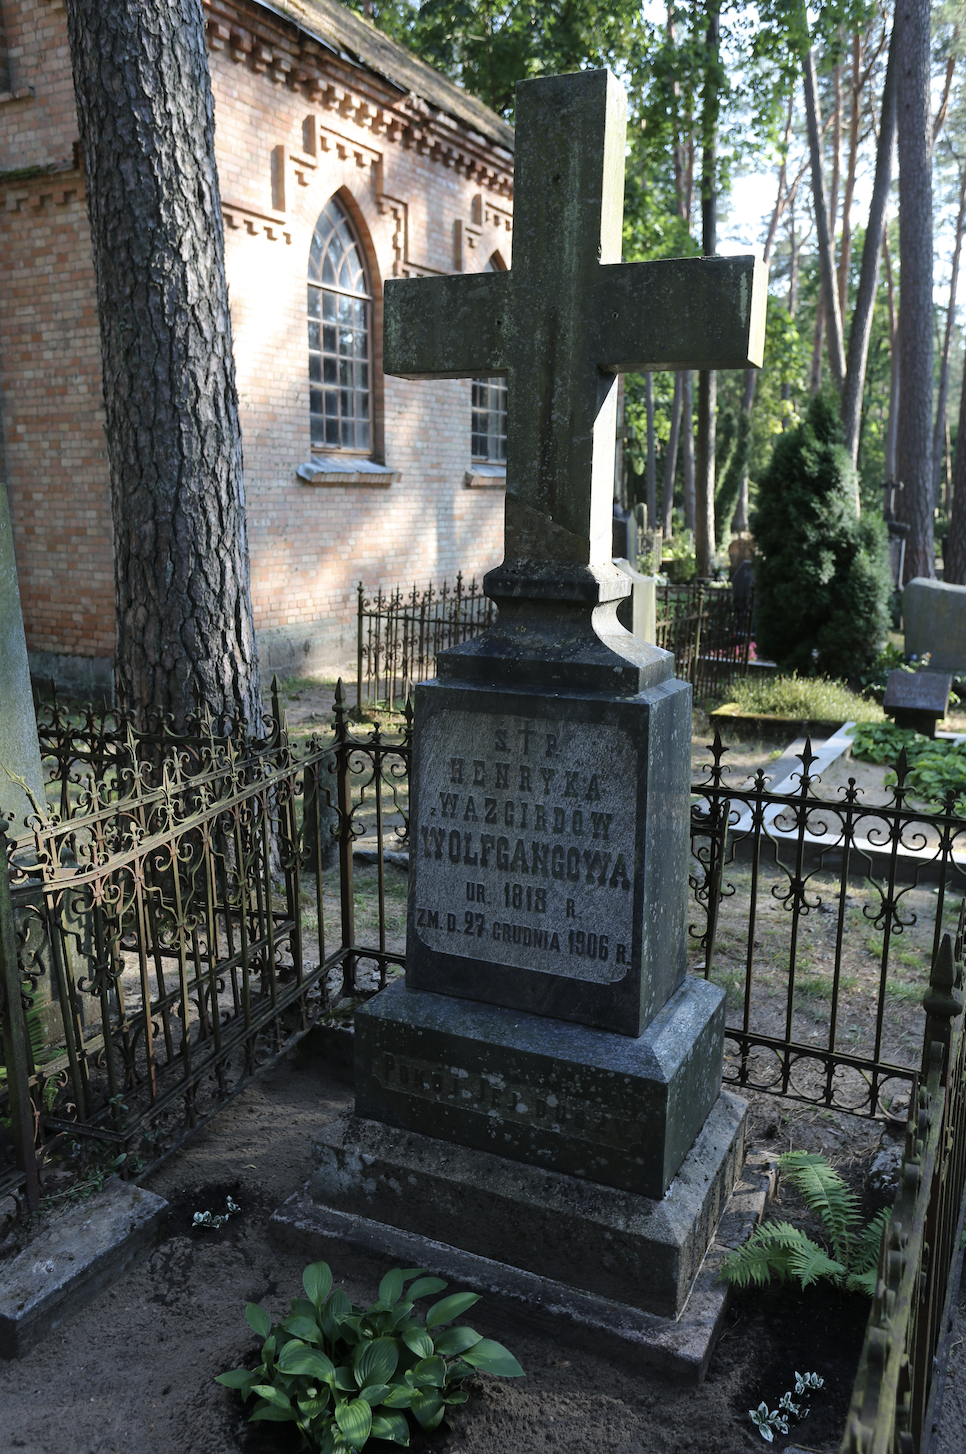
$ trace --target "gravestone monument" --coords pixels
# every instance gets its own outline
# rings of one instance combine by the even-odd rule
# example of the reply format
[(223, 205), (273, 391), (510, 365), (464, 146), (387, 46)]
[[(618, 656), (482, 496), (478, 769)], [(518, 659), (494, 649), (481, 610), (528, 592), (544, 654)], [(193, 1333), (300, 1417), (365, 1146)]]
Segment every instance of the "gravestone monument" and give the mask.
[(486, 633), (438, 656), (438, 680), (416, 688), (410, 812), (410, 881), (406, 976), (356, 1012), (356, 1113), (322, 1131), (311, 1187), (315, 1211), (292, 1209), (288, 1220), (494, 1286), (516, 1287), (530, 1304), (551, 1305), (563, 1287), (583, 1305), (678, 1318), (733, 1184), (743, 1151), (744, 1104), (720, 1091), (724, 994), (707, 982), (686, 977), (691, 691), (673, 677), (671, 656), (625, 631), (616, 613), (631, 584), (610, 558), (617, 374), (625, 369), (738, 368), (761, 365), (766, 276), (754, 257), (620, 263), (626, 100), (613, 75), (600, 71), (522, 82), (517, 89), (513, 268), (509, 272), (387, 282), (383, 367), (411, 379), (504, 375), (509, 389), (505, 559), (484, 581), (500, 617)]

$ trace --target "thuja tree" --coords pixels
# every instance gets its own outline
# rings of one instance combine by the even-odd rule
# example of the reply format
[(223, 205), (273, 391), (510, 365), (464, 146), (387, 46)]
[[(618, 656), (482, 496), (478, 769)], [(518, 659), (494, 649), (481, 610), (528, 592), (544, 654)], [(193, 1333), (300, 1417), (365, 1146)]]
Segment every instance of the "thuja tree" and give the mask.
[(258, 669), (251, 608), (242, 480), (241, 442), (224, 263), (223, 221), (214, 153), (214, 118), (201, 0), (67, 0), (68, 28), (84, 165), (101, 334), (107, 439), (112, 483), (116, 602), (115, 682), (119, 700), (143, 718), (153, 709), (170, 713), (179, 729), (199, 699), (220, 729), (241, 715), (255, 726), (260, 720)]
[(759, 554), (756, 563), (756, 642), (759, 656), (774, 659), (782, 670), (844, 678), (855, 677), (875, 659), (887, 631), (890, 586), (883, 521), (871, 516), (856, 517), (855, 472), (843, 444), (837, 413), (829, 400), (818, 394), (811, 402), (804, 424), (779, 438), (770, 463), (759, 484), (758, 506), (751, 523)]

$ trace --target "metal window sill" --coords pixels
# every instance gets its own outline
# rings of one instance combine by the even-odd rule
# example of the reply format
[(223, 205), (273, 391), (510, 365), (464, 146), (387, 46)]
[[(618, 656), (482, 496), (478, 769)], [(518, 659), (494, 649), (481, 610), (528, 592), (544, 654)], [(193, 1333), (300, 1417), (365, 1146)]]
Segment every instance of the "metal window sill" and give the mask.
[(482, 488), (505, 489), (506, 481), (506, 471), (505, 466), (492, 465), (481, 462), (474, 462), (464, 476), (464, 487), (469, 488)]
[(401, 472), (366, 458), (347, 456), (332, 455), (311, 460), (298, 466), (296, 472), (299, 479), (308, 485), (360, 485), (374, 487), (387, 487), (400, 481), (402, 477)]

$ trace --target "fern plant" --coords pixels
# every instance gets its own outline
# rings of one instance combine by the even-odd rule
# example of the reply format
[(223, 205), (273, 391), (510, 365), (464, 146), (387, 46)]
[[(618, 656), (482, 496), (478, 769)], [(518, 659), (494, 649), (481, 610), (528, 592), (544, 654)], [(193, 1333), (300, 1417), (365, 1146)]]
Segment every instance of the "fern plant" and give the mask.
[(780, 1157), (778, 1170), (798, 1189), (810, 1211), (820, 1219), (827, 1232), (828, 1246), (822, 1247), (801, 1230), (787, 1222), (769, 1222), (758, 1225), (747, 1241), (724, 1261), (721, 1277), (739, 1288), (768, 1285), (773, 1274), (782, 1282), (795, 1279), (803, 1289), (824, 1278), (844, 1289), (874, 1296), (883, 1230), (890, 1215), (887, 1207), (863, 1228), (856, 1196), (823, 1156), (795, 1150)]

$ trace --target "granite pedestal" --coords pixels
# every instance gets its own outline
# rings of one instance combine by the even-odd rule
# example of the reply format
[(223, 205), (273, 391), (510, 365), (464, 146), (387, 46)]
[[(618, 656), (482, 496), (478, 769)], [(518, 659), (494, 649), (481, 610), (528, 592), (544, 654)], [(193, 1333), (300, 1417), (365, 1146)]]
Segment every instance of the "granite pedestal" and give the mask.
[(310, 1191), (314, 1204), (341, 1214), (344, 1240), (353, 1241), (351, 1219), (360, 1218), (381, 1228), (386, 1252), (407, 1246), (410, 1233), (508, 1269), (522, 1270), (581, 1292), (673, 1320), (680, 1316), (740, 1171), (745, 1145), (746, 1102), (721, 1093), (664, 1197), (655, 1199), (354, 1116), (345, 1116), (323, 1129), (315, 1146)]
[(392, 985), (355, 1014), (356, 1112), (361, 1117), (650, 1198), (663, 1197), (711, 1110), (721, 1087), (724, 991), (706, 981), (688, 978), (636, 1040), (563, 1021)]

